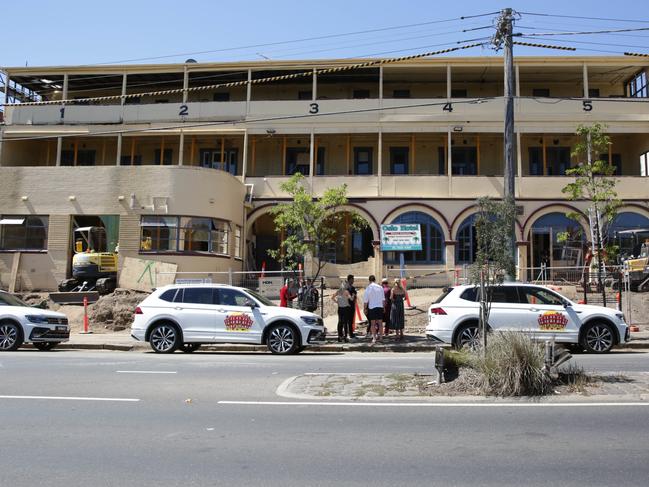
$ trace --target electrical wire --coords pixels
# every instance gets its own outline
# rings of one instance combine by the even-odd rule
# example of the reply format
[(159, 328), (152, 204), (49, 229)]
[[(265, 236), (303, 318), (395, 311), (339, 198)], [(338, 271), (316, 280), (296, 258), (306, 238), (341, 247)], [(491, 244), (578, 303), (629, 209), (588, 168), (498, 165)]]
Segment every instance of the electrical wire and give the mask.
[(644, 27), (640, 28), (616, 29), (601, 30), (597, 31), (584, 31), (562, 32), (540, 33), (535, 33), (525, 34), (528, 36), (544, 36), (567, 35), (583, 35), (604, 34), (622, 32), (647, 31), (649, 31), (649, 27)]
[[(596, 45), (616, 47), (637, 48), (646, 48), (649, 46), (643, 45), (632, 45), (624, 44), (604, 43), (589, 41), (581, 41), (569, 39), (564, 39), (554, 38), (551, 40), (558, 42), (562, 42), (582, 44), (591, 45)], [(518, 37), (520, 38), (526, 39), (533, 38), (527, 35), (523, 35)]]
[(581, 16), (569, 15), (551, 14), (545, 13), (523, 12), (519, 13), (523, 15), (538, 16), (546, 17), (565, 18), (587, 20), (591, 20), (613, 22), (645, 23), (649, 24), (649, 20), (629, 19), (621, 19), (611, 18), (595, 17)]
[(493, 15), (498, 12), (488, 13), (438, 20), (409, 24), (351, 32), (318, 36), (267, 43), (254, 44), (245, 46), (231, 47), (211, 50), (197, 51), (193, 51), (157, 56), (127, 59), (107, 62), (82, 65), (83, 66), (89, 66), (113, 64), (136, 62), (150, 60), (166, 59), (170, 58), (204, 54), (210, 54), (220, 52), (227, 52), (264, 47), (282, 45), (317, 40), (322, 40), (363, 34), (381, 32), (435, 24), (446, 23)]

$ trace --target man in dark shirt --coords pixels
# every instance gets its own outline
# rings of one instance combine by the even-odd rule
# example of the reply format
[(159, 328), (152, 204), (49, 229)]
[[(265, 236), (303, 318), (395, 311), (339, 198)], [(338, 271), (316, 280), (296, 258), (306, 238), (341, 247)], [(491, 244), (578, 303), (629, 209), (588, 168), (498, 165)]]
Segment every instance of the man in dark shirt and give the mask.
[[(348, 312), (350, 314), (348, 317), (348, 323), (354, 323), (354, 314), (356, 311), (357, 291), (353, 284), (354, 280), (354, 276), (350, 274), (347, 277), (347, 289), (350, 295), (350, 306)], [(350, 338), (357, 338), (352, 328), (350, 331)]]

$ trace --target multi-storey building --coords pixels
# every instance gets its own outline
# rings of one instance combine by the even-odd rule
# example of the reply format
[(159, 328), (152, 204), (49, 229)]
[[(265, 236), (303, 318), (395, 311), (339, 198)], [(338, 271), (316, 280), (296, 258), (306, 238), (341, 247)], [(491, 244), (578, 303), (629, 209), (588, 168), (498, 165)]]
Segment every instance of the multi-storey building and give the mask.
[[(331, 186), (347, 184), (349, 207), (367, 219), (367, 230), (347, 233), (336, 248), (328, 249), (328, 274), (383, 274), (398, 258), (375, 247), (381, 223), (420, 223), (424, 250), (405, 255), (410, 266), (451, 269), (472, 261), (475, 249), (472, 224), (476, 197), (503, 195), (503, 66), (500, 57), (423, 59), (372, 67), (319, 73), (320, 69), (354, 64), (349, 60), (194, 64), (7, 68), (4, 74), (38, 101), (57, 103), (6, 105), (0, 141), (0, 279), (6, 286), (16, 252), (21, 252), (18, 274), (24, 287), (51, 289), (69, 273), (75, 226), (103, 225), (111, 248), (119, 245), (119, 254), (179, 264), (178, 271), (218, 271), (274, 267), (266, 252), (281, 241), (267, 210), (286, 198), (279, 185), (297, 171), (305, 175), (315, 197)], [(516, 59), (516, 196), (519, 207), (517, 237), (519, 266), (581, 264), (586, 240), (591, 240), (584, 202), (568, 202), (561, 190), (569, 180), (565, 171), (578, 162), (572, 154), (578, 124), (605, 123), (612, 142), (602, 158), (614, 166), (623, 205), (612, 230), (649, 225), (649, 136), (648, 61), (626, 57), (522, 57)], [(585, 215), (580, 224), (565, 216), (573, 210)], [(293, 74), (298, 76), (260, 82), (266, 78)], [(569, 231), (569, 241), (556, 239), (559, 233)]]

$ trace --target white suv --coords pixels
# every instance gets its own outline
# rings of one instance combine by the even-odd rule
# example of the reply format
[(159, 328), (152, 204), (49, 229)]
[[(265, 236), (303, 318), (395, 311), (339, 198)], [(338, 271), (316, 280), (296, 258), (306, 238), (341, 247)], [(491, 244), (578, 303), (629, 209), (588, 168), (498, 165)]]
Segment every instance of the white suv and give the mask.
[[(591, 353), (608, 353), (614, 345), (626, 343), (630, 338), (630, 331), (621, 312), (606, 307), (576, 304), (554, 291), (542, 286), (519, 283), (506, 283), (492, 288), (492, 301), (488, 324), (490, 331), (519, 331), (529, 334), (532, 338), (542, 340), (553, 338), (558, 342), (578, 345)], [(479, 338), (478, 320), (479, 316), (479, 289), (473, 286), (464, 285), (445, 289), (444, 293), (429, 308), (429, 323), (426, 328), (426, 338), (452, 344), (457, 348), (477, 346)]]
[(26, 342), (31, 342), (38, 350), (49, 350), (62, 342), (68, 341), (70, 332), (67, 318), (64, 314), (48, 310), (32, 307), (9, 293), (0, 291), (0, 351), (14, 351)]
[(271, 353), (282, 354), (298, 353), (307, 346), (324, 340), (325, 330), (322, 318), (310, 312), (277, 306), (261, 295), (248, 289), (223, 285), (169, 285), (156, 290), (138, 305), (135, 311), (135, 316), (130, 335), (137, 340), (149, 342), (154, 351), (160, 353), (171, 353), (178, 349), (191, 353), (205, 343), (227, 343), (266, 344)]

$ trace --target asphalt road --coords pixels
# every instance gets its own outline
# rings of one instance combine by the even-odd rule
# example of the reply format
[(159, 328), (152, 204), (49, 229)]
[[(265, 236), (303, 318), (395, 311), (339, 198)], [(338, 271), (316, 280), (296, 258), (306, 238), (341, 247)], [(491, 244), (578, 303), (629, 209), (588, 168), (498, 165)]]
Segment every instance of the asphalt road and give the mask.
[[(486, 406), (369, 406), (300, 404), (275, 396), (276, 387), (287, 378), (307, 372), (426, 372), (432, 360), (429, 354), (305, 354), (294, 357), (278, 357), (265, 354), (198, 353), (163, 356), (145, 353), (57, 351), (46, 353), (28, 350), (0, 355), (0, 430), (1, 486), (139, 485), (283, 485), (391, 485), (566, 485), (647, 485), (649, 469), (649, 406), (544, 407)], [(649, 353), (617, 353), (602, 357), (580, 355), (575, 359), (592, 371), (649, 371)]]

